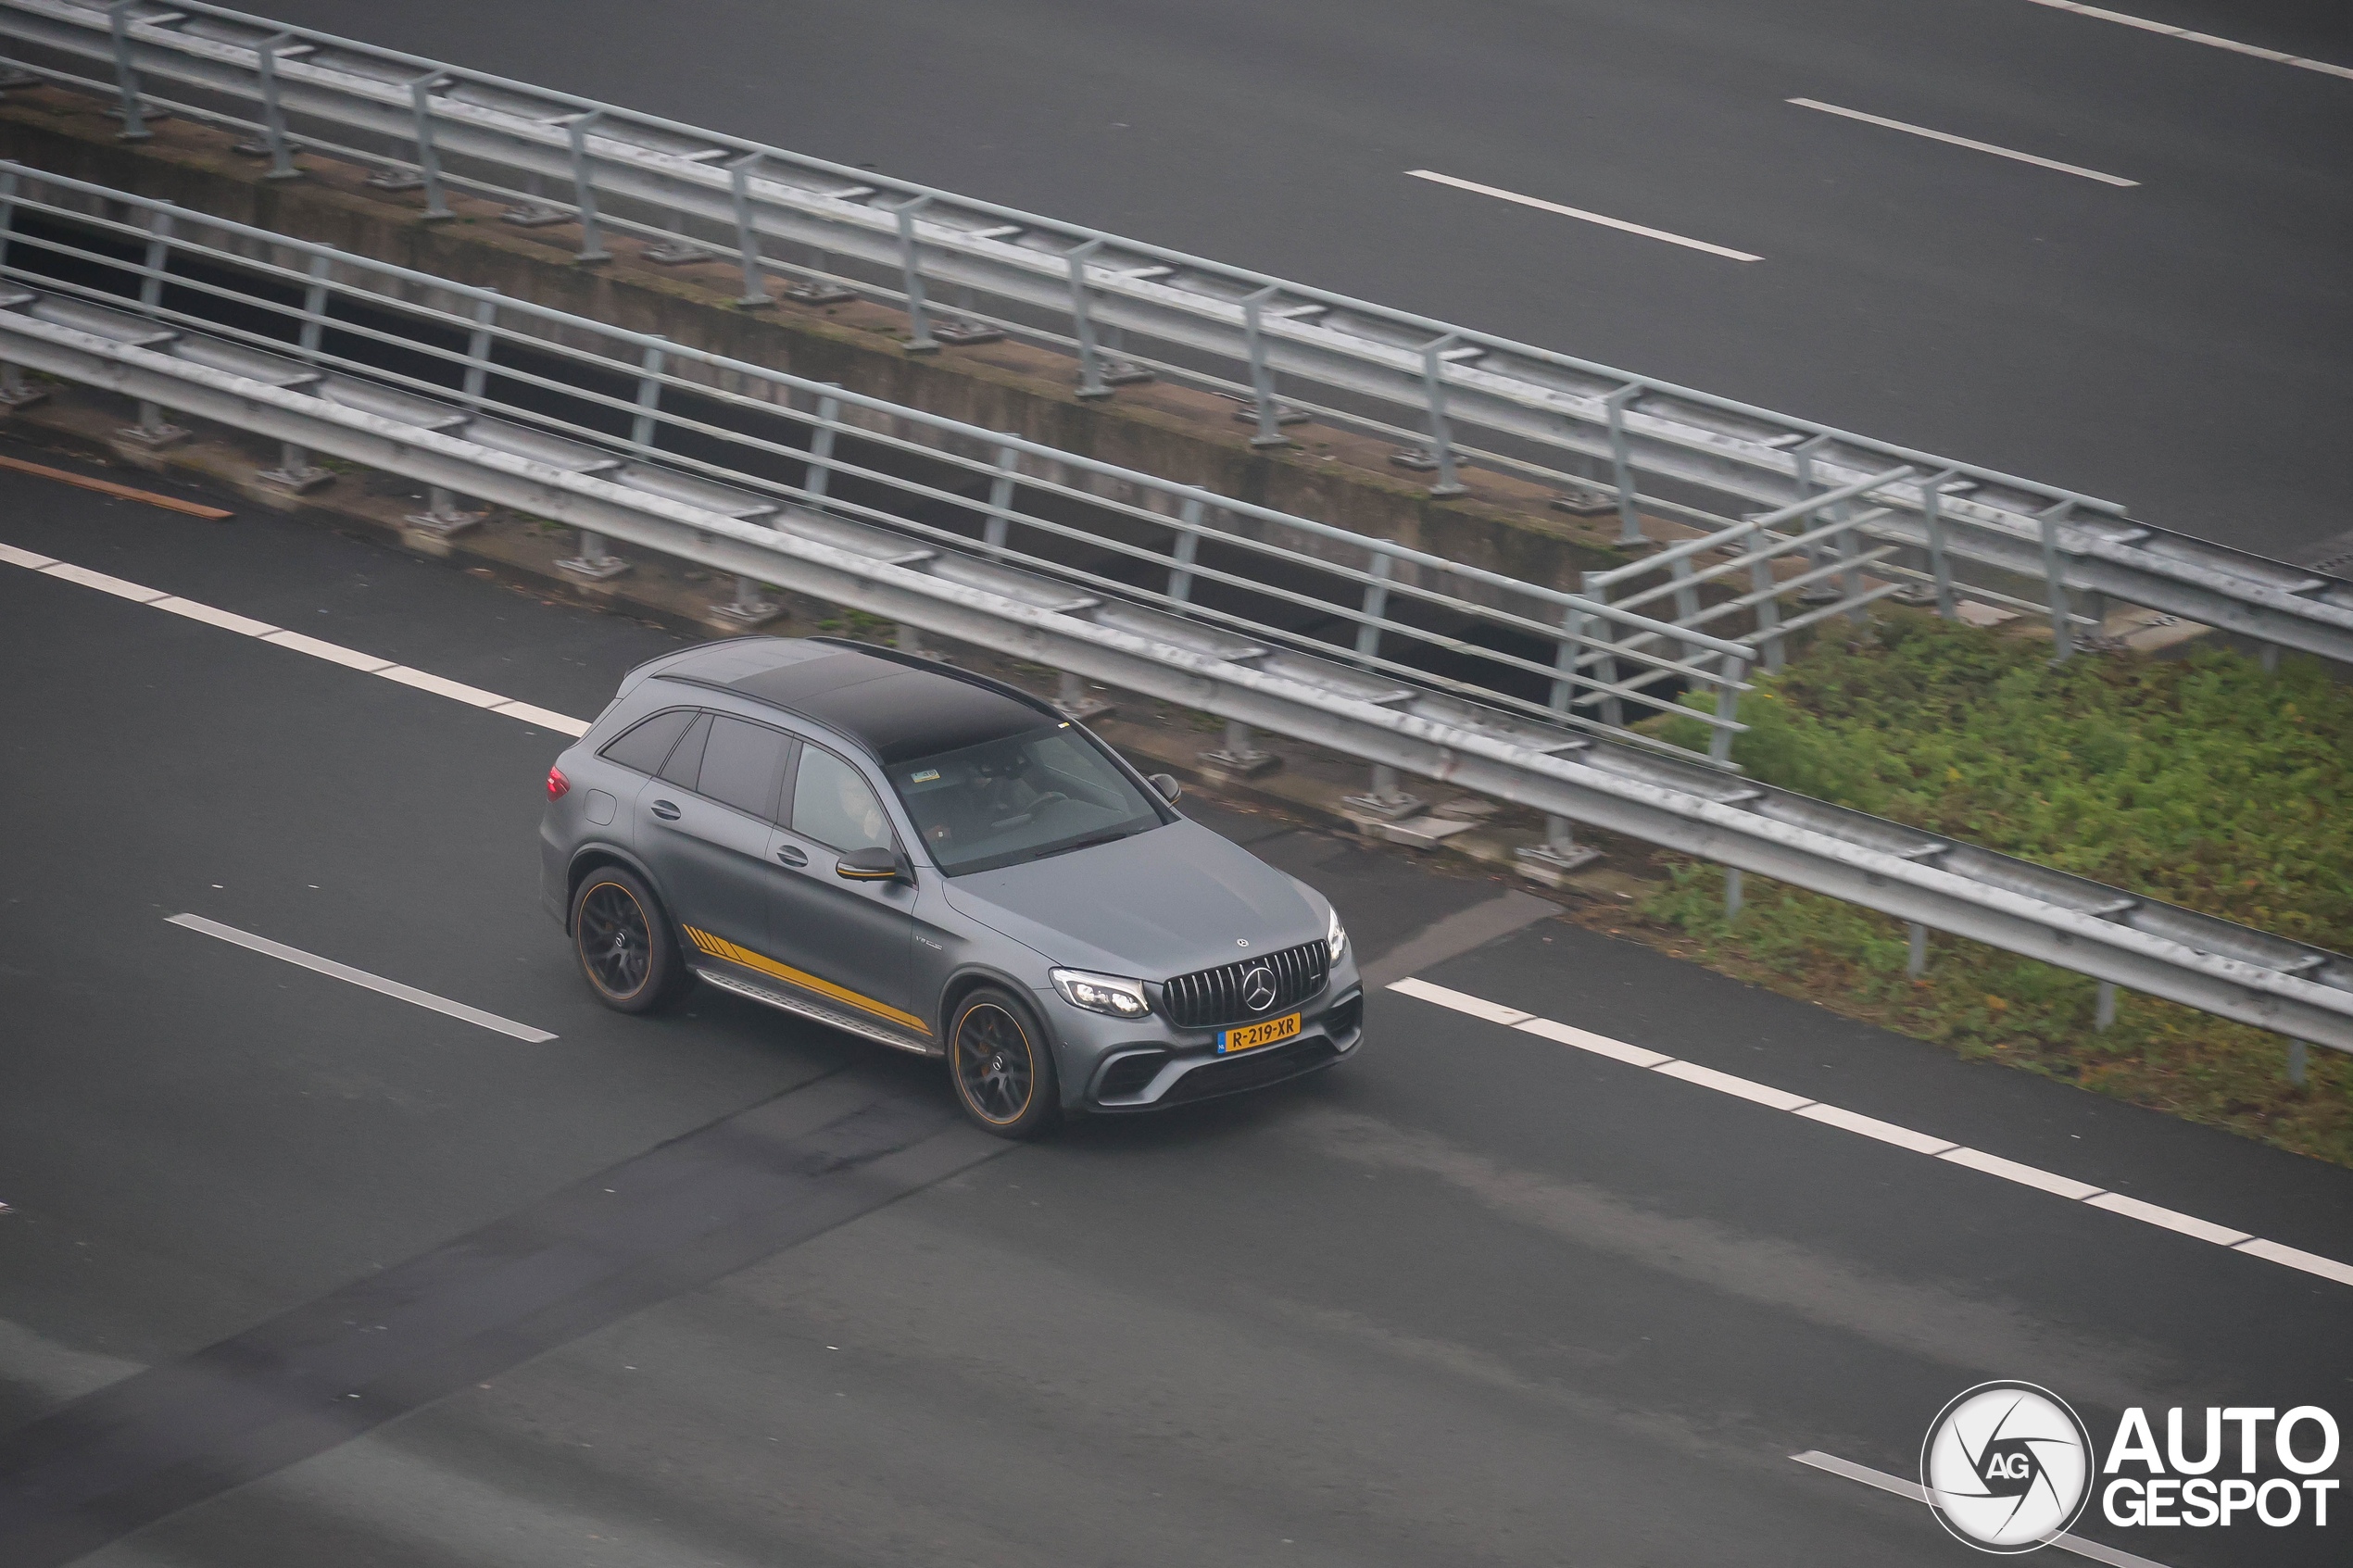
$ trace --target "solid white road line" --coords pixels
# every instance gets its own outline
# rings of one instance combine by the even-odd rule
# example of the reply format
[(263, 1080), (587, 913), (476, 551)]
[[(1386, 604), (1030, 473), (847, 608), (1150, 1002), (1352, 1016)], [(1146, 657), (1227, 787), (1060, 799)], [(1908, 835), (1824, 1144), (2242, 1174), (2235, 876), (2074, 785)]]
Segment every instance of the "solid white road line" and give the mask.
[(0, 544), (0, 564), (13, 565), (89, 587), (349, 668), (577, 738), (591, 727), (589, 722), (303, 634), (10, 546)]
[[(1790, 1456), (1794, 1461), (1924, 1504), (1927, 1494), (1918, 1483), (1881, 1472), (1818, 1450), (1809, 1450)], [(2046, 1544), (2107, 1565), (2110, 1568), (2165, 1568), (2162, 1564), (2081, 1537), (2062, 1533)]]
[(2248, 1236), (2243, 1232), (1893, 1123), (1810, 1099), (1806, 1097), (1597, 1035), (1419, 979), (1410, 978), (1392, 983), (1386, 989), (1514, 1029), (1946, 1161), (2348, 1286), (2353, 1286), (2353, 1265)]
[(2035, 4), (2217, 48), (2353, 80), (2353, 69), (2233, 41), (2069, 0), (2032, 0)]
[(169, 916), (167, 922), (255, 951), (529, 1043), (541, 1043), (558, 1038), (552, 1034), (190, 913)]
[(1748, 262), (1763, 260), (1762, 257), (1713, 245), (1705, 242), (1497, 188), (1428, 169), (1405, 170), (1408, 175), (1495, 198), (1718, 256), (1731, 260)]
[(1806, 98), (1792, 98), (1785, 101), (1790, 104), (2067, 173), (2121, 187), (2137, 187), (2138, 182), (1979, 141)]

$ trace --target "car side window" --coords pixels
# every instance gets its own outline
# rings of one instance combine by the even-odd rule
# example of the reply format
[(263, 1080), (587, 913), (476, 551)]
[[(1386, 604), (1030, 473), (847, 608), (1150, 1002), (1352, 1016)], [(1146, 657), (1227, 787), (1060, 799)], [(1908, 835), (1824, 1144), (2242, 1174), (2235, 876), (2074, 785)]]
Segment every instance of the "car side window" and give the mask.
[(677, 740), (697, 716), (693, 709), (679, 709), (659, 713), (642, 721), (605, 746), (599, 755), (620, 765), (648, 775), (658, 774)]
[(659, 775), (663, 780), (687, 790), (696, 789), (712, 717), (706, 711), (696, 715), (693, 724), (672, 750)]
[(790, 825), (794, 832), (843, 853), (863, 848), (895, 847), (893, 830), (877, 797), (862, 774), (845, 760), (816, 746), (804, 745), (795, 779)]
[(712, 718), (696, 790), (701, 795), (764, 820), (773, 820), (792, 739), (775, 729), (724, 714)]

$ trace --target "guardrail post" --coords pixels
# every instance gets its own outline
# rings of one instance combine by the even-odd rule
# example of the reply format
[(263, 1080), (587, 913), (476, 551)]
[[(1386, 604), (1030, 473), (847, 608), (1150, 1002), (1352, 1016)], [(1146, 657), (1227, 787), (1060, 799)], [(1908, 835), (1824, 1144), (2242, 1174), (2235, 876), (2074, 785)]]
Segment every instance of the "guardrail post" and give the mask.
[[(332, 259), (324, 255), (312, 256), (308, 270), (311, 280), (305, 291), (302, 319), (297, 336), (297, 351), (306, 362), (316, 366), (323, 338)], [(333, 480), (332, 472), (311, 463), (308, 450), (290, 441), (282, 445), (279, 469), (261, 472), (260, 479), (298, 495), (321, 486)]]
[(1247, 296), (1242, 300), (1246, 345), (1252, 389), (1256, 431), (1249, 442), (1254, 448), (1272, 448), (1294, 445), (1281, 433), (1282, 411), (1276, 398), (1272, 370), (1265, 353), (1262, 319), (1264, 304), (1280, 291), (1272, 284)]
[(1907, 922), (1907, 952), (1906, 973), (1908, 978), (1917, 980), (1924, 977), (1927, 971), (1927, 949), (1928, 929), (1923, 923)]
[[(1448, 419), (1444, 378), (1444, 352), (1457, 341), (1457, 334), (1449, 333), (1422, 347), (1423, 377), (1430, 445), (1429, 456), (1439, 477), (1428, 492), (1434, 498), (1466, 495), (1467, 487), (1459, 481)], [(1405, 466), (1426, 466), (1416, 460)]]
[(472, 313), (475, 325), (469, 333), (466, 367), (461, 384), (462, 396), (472, 412), (479, 414), (485, 393), (495, 338), (494, 330), (498, 303), (495, 297), (476, 300)]
[(602, 118), (603, 110), (598, 109), (567, 118), (563, 120), (570, 144), (575, 206), (581, 231), (581, 242), (576, 263), (594, 263), (611, 259), (611, 253), (602, 245), (593, 180), (593, 171), (585, 136), (590, 126)]
[(447, 206), (433, 125), (431, 97), (434, 90), (447, 80), (441, 72), (431, 72), (411, 81), (408, 85), (410, 97), (419, 174), (414, 182), (391, 172), (372, 179), (368, 182), (386, 190), (412, 189), (421, 184), (425, 193), (425, 207), (420, 215), (424, 221), (438, 221), (454, 218), (455, 212)]
[(1614, 482), (1617, 487), (1620, 531), (1617, 543), (1625, 546), (1645, 542), (1638, 505), (1628, 435), (1624, 424), (1624, 405), (1646, 389), (1640, 383), (1632, 383), (1617, 389), (1604, 399), (1608, 420), (1608, 430)]
[(1929, 548), (1938, 616), (1948, 621), (1957, 618), (1957, 609), (1941, 508), (1942, 486), (1954, 478), (1957, 470), (1948, 470), (1923, 486), (1922, 516)]
[[(1607, 650), (1617, 642), (1615, 628), (1604, 619), (1596, 635), (1595, 684), (1615, 686), (1620, 678), (1616, 653)], [(1606, 691), (1598, 696), (1602, 722), (1614, 728), (1623, 728), (1623, 702), (1615, 691)], [(1582, 574), (1582, 586), (1585, 596), (1605, 605), (1607, 601), (1607, 584), (1597, 580), (1603, 573), (1589, 571)]]
[(1550, 688), (1547, 704), (1554, 711), (1567, 714), (1574, 705), (1579, 665), (1584, 652), (1583, 633), (1587, 616), (1581, 608), (1572, 605), (1563, 609), (1560, 636), (1555, 644), (1554, 676)]
[(1786, 653), (1783, 635), (1780, 630), (1780, 610), (1769, 550), (1761, 527), (1754, 527), (1754, 519), (1765, 514), (1750, 514), (1743, 520), (1752, 523), (1752, 531), (1741, 546), (1750, 561), (1750, 592), (1756, 599), (1754, 608), (1757, 622), (1753, 636), (1762, 654), (1765, 670), (1777, 672), (1784, 667)]
[(906, 307), (910, 318), (911, 336), (903, 347), (908, 354), (935, 352), (941, 346), (931, 332), (920, 264), (920, 248), (914, 227), (915, 212), (931, 202), (928, 196), (919, 196), (894, 207), (901, 256)]
[(1396, 822), (1420, 813), (1427, 804), (1422, 798), (1403, 788), (1398, 771), (1392, 767), (1378, 764), (1371, 768), (1372, 781), (1368, 794), (1343, 797), (1342, 806), (1353, 809), (1350, 814), (1372, 817), (1382, 822)]
[(123, 125), (118, 139), (135, 141), (151, 139), (153, 132), (146, 128), (136, 72), (132, 58), (129, 31), (129, 11), (139, 0), (115, 0), (107, 6), (120, 100), (119, 114)]
[(996, 472), (991, 479), (988, 503), (988, 514), (984, 526), (984, 548), (990, 558), (1002, 561), (1005, 552), (1019, 470), (1019, 450), (1008, 441), (997, 447)]
[(1273, 771), (1280, 765), (1280, 758), (1255, 747), (1251, 727), (1230, 718), (1226, 721), (1222, 748), (1199, 753), (1201, 760), (1218, 771), (1242, 777), (1249, 777)]
[(737, 233), (742, 289), (735, 303), (749, 309), (773, 306), (775, 302), (766, 289), (749, 186), (750, 170), (761, 161), (761, 154), (750, 153), (726, 165)]
[(823, 395), (819, 399), (816, 413), (816, 423), (812, 434), (808, 471), (803, 487), (811, 503), (821, 512), (830, 486), (831, 461), (841, 408), (840, 398)]
[(1101, 238), (1089, 240), (1067, 253), (1072, 317), (1080, 359), (1080, 375), (1076, 395), (1083, 399), (1100, 399), (1113, 396), (1115, 389), (1103, 381), (1097, 349), (1086, 277), (1086, 259), (1104, 244)]
[[(150, 237), (144, 254), (139, 297), (141, 307), (151, 312), (160, 309), (174, 226), (174, 216), (168, 208), (153, 211), (149, 227)], [(169, 422), (160, 405), (143, 399), (137, 403), (136, 424), (115, 432), (118, 439), (155, 451), (188, 439), (192, 433)]]
[(659, 433), (659, 412), (661, 386), (660, 377), (666, 364), (666, 352), (658, 343), (646, 347), (641, 357), (641, 370), (635, 399), (636, 412), (633, 419), (629, 445), (642, 458), (650, 457)]
[(555, 562), (557, 569), (567, 576), (587, 583), (600, 583), (619, 577), (629, 570), (629, 563), (610, 552), (604, 535), (581, 528), (577, 533), (579, 552), (575, 557), (561, 558)]
[(1743, 906), (1743, 876), (1740, 868), (1726, 865), (1724, 869), (1724, 890), (1725, 918), (1728, 922), (1737, 918)]
[(1378, 657), (1382, 628), (1378, 623), (1385, 615), (1389, 594), (1388, 583), (1393, 572), (1394, 559), (1385, 552), (1375, 550), (1368, 571), (1374, 580), (1365, 585), (1361, 606), (1365, 620), (1359, 623), (1354, 650), (1361, 658), (1371, 659)]
[(2042, 553), (2050, 621), (2055, 650), (2051, 663), (2063, 663), (2071, 658), (2073, 650), (2070, 603), (2063, 580), (2057, 530), (2062, 520), (2072, 510), (2072, 501), (2062, 501), (2036, 515), (2040, 527)]
[(1720, 764), (1730, 762), (1736, 732), (1731, 726), (1737, 721), (1739, 685), (1745, 674), (1745, 663), (1736, 657), (1719, 655), (1719, 684), (1717, 700), (1717, 723), (1710, 739), (1709, 755), (1711, 760)]
[(1203, 514), (1203, 505), (1198, 498), (1187, 497), (1180, 503), (1178, 515), (1180, 523), (1172, 549), (1173, 563), (1167, 588), (1168, 596), (1178, 603), (1189, 603), (1193, 581), (1192, 567), (1196, 559)]
[(2308, 1079), (2307, 1043), (2300, 1039), (2291, 1038), (2288, 1045), (2287, 1060), (2287, 1075), (2291, 1083), (2300, 1087), (2306, 1085)]
[(1599, 848), (1577, 844), (1572, 820), (1549, 813), (1545, 819), (1545, 838), (1541, 844), (1517, 847), (1514, 851), (1515, 868), (1532, 879), (1556, 888), (1564, 885), (1567, 875), (1602, 857)]
[[(1818, 435), (1796, 445), (1792, 450), (1796, 500), (1809, 504), (1795, 517), (1796, 532), (1801, 534), (1812, 533), (1818, 519), (1810, 504), (1814, 491), (1813, 458), (1815, 451), (1829, 441), (1828, 435)], [(1817, 581), (1799, 590), (1800, 604), (1835, 602), (1840, 594), (1826, 581)], [(1822, 565), (1820, 545), (1811, 541), (1804, 546), (1804, 559), (1809, 572)]]
[(265, 148), (272, 163), (262, 178), (280, 181), (301, 178), (304, 172), (293, 165), (280, 94), (277, 72), (277, 51), (295, 37), (292, 32), (283, 32), (256, 45), (258, 73), (264, 111)]
[(2096, 985), (2094, 1025), (2095, 1030), (2104, 1032), (2112, 1026), (2115, 1021), (2117, 1002), (2117, 985), (2112, 982), (2101, 979)]

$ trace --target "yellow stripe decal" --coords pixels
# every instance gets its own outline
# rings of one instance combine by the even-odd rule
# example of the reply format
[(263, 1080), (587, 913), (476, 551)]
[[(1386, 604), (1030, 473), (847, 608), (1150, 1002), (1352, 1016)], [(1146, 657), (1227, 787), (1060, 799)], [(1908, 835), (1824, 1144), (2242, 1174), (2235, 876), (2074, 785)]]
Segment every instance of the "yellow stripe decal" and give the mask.
[(920, 1018), (788, 966), (694, 927), (683, 927), (689, 938), (704, 952), (862, 1010), (927, 1036), (933, 1033)]

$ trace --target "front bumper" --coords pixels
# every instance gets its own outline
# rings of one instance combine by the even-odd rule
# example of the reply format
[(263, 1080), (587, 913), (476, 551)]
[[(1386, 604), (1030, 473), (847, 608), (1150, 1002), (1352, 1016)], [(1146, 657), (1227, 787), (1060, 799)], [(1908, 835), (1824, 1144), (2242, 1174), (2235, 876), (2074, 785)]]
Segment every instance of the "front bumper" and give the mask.
[(1074, 1008), (1051, 989), (1037, 994), (1054, 1035), (1066, 1110), (1116, 1114), (1149, 1111), (1270, 1085), (1327, 1068), (1355, 1054), (1363, 1040), (1364, 993), (1352, 954), (1335, 967), (1323, 991), (1302, 1004), (1300, 1034), (1281, 1042), (1227, 1055), (1217, 1052), (1217, 1030), (1179, 1030), (1157, 1013), (1139, 1020), (1120, 1020)]

